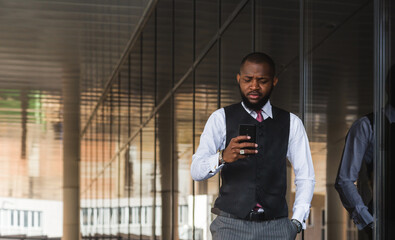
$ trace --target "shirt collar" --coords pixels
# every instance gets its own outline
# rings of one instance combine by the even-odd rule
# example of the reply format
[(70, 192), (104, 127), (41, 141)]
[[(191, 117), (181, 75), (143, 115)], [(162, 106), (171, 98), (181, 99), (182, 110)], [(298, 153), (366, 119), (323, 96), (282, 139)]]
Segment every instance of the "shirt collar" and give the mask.
[[(266, 104), (262, 107), (262, 113), (267, 115), (268, 117), (273, 118), (272, 111), (272, 107), (269, 99)], [(246, 107), (242, 101), (241, 103), (242, 105), (245, 110), (251, 115), (254, 111), (255, 110), (252, 110)]]

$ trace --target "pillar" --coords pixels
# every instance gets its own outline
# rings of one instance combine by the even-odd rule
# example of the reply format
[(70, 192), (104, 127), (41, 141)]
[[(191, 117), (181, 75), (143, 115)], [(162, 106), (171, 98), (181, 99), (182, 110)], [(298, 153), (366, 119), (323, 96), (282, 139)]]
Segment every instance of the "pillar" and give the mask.
[(347, 90), (346, 81), (337, 79), (342, 79), (342, 76), (337, 76), (334, 72), (330, 72), (328, 78), (330, 82), (330, 87), (328, 96), (327, 115), (326, 113), (327, 119), (326, 121), (327, 125), (327, 146), (326, 183), (326, 232), (327, 240), (346, 240), (346, 225), (347, 216), (344, 208), (341, 203), (340, 198), (334, 186), (344, 146), (344, 140), (348, 129), (345, 121), (346, 113), (346, 104), (344, 93)]
[(161, 211), (162, 215), (161, 224), (162, 229), (161, 232), (161, 239), (166, 240), (178, 240), (178, 169), (176, 153), (177, 153), (175, 146), (174, 131), (172, 108), (172, 99), (168, 99), (159, 112), (158, 121), (159, 155), (160, 159), (159, 163), (160, 167), (161, 199)]
[[(80, 186), (79, 181), (80, 177), (79, 172), (80, 144), (80, 89), (79, 76), (70, 76), (66, 74), (62, 82), (63, 94), (63, 235), (62, 240), (76, 240), (80, 239)], [(75, 70), (66, 69), (69, 72), (80, 72)]]

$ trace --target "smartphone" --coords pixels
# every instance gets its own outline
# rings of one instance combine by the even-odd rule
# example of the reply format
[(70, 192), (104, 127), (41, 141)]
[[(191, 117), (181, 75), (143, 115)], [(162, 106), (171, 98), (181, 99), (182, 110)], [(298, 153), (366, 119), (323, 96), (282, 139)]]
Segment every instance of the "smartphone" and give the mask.
[[(252, 137), (248, 140), (242, 141), (243, 142), (249, 142), (256, 143), (256, 125), (246, 124), (240, 124), (239, 127), (239, 136), (244, 135), (246, 135)], [(257, 149), (255, 148), (244, 148), (247, 149)]]

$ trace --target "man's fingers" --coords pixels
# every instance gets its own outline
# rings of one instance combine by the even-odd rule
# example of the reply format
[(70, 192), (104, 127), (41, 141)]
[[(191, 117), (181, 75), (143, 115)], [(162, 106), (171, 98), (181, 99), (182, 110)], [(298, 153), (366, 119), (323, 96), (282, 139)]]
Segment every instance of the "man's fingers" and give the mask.
[(243, 155), (238, 155), (237, 159), (238, 158), (239, 159), (243, 159), (249, 156)]
[(236, 137), (231, 139), (231, 141), (239, 143), (239, 142), (245, 140), (243, 141), (251, 139), (251, 137), (246, 135), (241, 135), (243, 136), (238, 136)]
[(256, 149), (246, 149), (234, 148), (233, 151), (233, 153), (237, 154), (238, 156), (239, 154), (238, 158), (241, 154), (242, 157), (242, 155), (255, 154), (258, 152)]
[(240, 148), (248, 148), (246, 147), (251, 148), (256, 148), (259, 146), (255, 143), (245, 142), (241, 143), (239, 143), (238, 146)]
[[(241, 149), (239, 153), (241, 155), (256, 154), (258, 151), (257, 150), (247, 149)], [(241, 151), (242, 150), (244, 151)]]

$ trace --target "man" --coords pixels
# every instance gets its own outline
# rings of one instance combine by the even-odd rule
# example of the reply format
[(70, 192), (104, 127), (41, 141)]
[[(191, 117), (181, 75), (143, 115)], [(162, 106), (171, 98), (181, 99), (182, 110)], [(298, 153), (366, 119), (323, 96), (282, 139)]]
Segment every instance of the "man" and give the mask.
[[(228, 240), (235, 239), (239, 240), (248, 239), (270, 239), (283, 240), (294, 239), (299, 231), (305, 227), (305, 220), (308, 216), (315, 183), (314, 171), (307, 137), (302, 122), (293, 114), (272, 106), (269, 100), (271, 94), (278, 81), (275, 75), (275, 64), (269, 56), (263, 53), (256, 52), (247, 55), (242, 61), (237, 79), (242, 97), (242, 102), (222, 108), (214, 112), (208, 120), (200, 139), (200, 144), (193, 158), (191, 169), (192, 178), (197, 181), (208, 179), (221, 171), (222, 184), (212, 212), (217, 215), (210, 228), (214, 240), (224, 239)], [(293, 212), (292, 220), (288, 219), (288, 209), (285, 197), (286, 191), (286, 157), (293, 166), (295, 174), (296, 194)], [(238, 129), (240, 124), (256, 124), (256, 143), (244, 142), (250, 138), (246, 136), (238, 136)]]
[[(373, 152), (374, 142), (373, 123), (374, 115), (371, 113), (354, 122), (347, 134), (344, 149), (335, 184), (335, 187), (338, 192), (343, 205), (349, 213), (354, 222), (359, 230), (359, 239), (373, 239), (373, 199), (372, 195), (373, 167)], [(389, 100), (384, 109), (386, 133), (385, 139), (386, 163), (386, 173), (387, 177), (393, 176), (394, 166), (394, 153), (395, 109), (395, 65), (391, 67), (387, 76), (386, 83), (386, 90)], [(386, 210), (389, 216), (386, 220), (389, 224), (393, 224), (394, 209), (393, 204), (393, 193), (394, 191), (393, 186), (385, 189), (387, 196), (386, 201), (390, 203)], [(388, 233), (392, 231), (393, 225), (387, 229)], [(354, 184), (358, 179), (358, 189)], [(390, 178), (387, 182), (393, 182)]]

